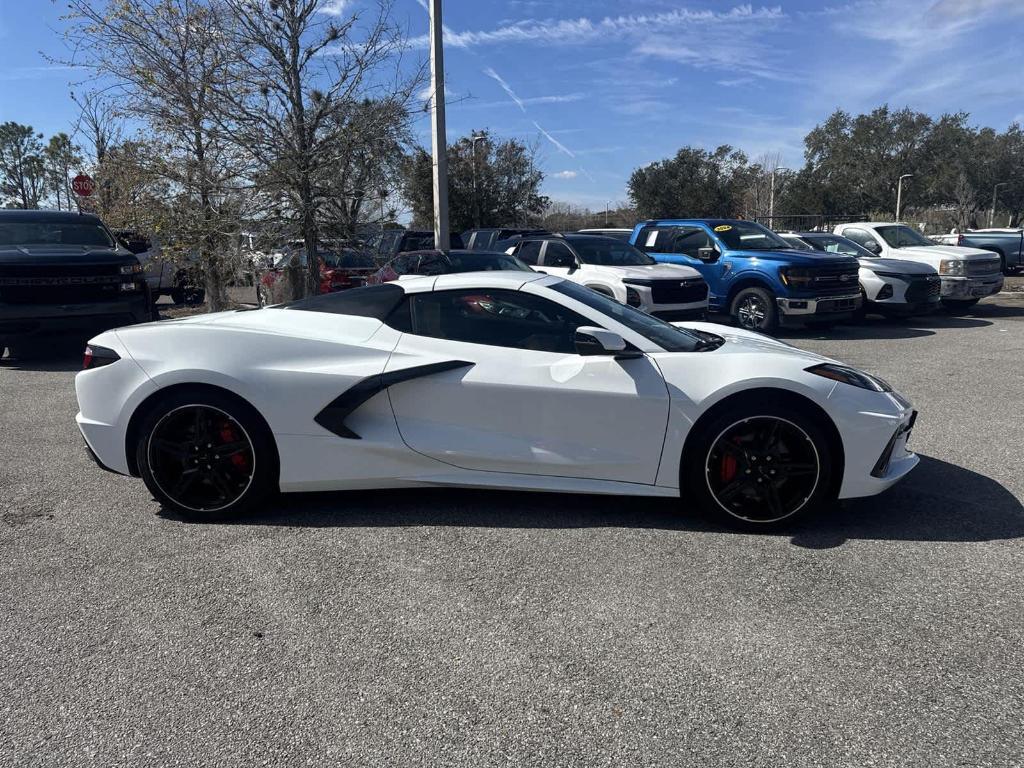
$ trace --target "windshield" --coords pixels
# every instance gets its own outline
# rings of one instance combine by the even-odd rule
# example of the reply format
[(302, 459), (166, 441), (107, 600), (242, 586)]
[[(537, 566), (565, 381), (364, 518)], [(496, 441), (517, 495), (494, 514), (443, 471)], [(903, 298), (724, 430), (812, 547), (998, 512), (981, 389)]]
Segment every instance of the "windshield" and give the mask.
[(109, 248), (114, 247), (114, 242), (105, 229), (98, 224), (83, 222), (40, 222), (20, 222), (0, 223), (0, 245), (17, 245), (22, 246), (45, 245), (62, 245)]
[(787, 248), (799, 250), (815, 250), (815, 248), (799, 236), (793, 235), (783, 235), (782, 238), (787, 244)]
[(611, 238), (594, 236), (567, 239), (577, 253), (582, 263), (604, 266), (632, 266), (651, 265), (657, 263), (654, 259), (627, 243)]
[(886, 242), (892, 248), (900, 248), (914, 246), (935, 246), (935, 243), (908, 226), (902, 225), (888, 226), (876, 227), (876, 231)]
[(787, 242), (770, 230), (763, 226), (754, 222), (742, 221), (732, 221), (725, 223), (717, 224), (711, 223), (716, 236), (723, 241), (727, 248), (731, 250), (783, 250), (793, 248)]
[(548, 286), (553, 290), (568, 296), (622, 324), (669, 352), (694, 352), (705, 342), (697, 335), (633, 308), (595, 291), (572, 282), (564, 280)]
[(844, 237), (835, 235), (808, 235), (804, 237), (816, 250), (853, 256), (860, 258), (875, 258), (876, 255), (857, 243)]

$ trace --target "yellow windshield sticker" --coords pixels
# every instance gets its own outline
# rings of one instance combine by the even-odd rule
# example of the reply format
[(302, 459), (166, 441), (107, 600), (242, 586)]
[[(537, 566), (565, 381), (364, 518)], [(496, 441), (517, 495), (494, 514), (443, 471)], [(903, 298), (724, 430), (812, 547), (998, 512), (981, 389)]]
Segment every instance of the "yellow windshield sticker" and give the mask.
[(732, 225), (719, 225), (713, 228), (715, 232), (724, 232), (728, 231), (732, 229)]

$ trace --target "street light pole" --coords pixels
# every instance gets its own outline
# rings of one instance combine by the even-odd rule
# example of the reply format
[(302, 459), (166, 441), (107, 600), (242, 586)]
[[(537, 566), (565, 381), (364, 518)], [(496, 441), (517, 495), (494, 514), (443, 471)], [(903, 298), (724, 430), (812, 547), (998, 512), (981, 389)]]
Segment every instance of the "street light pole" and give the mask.
[(913, 174), (902, 174), (898, 180), (898, 185), (895, 220), (896, 222), (900, 222), (900, 218), (902, 199), (902, 184), (904, 179), (913, 177)]
[(605, 215), (604, 224), (605, 227), (608, 227), (609, 221), (610, 201), (606, 201)]
[(433, 162), (433, 216), (435, 249), (449, 250), (448, 182), (446, 145), (444, 68), (443, 61), (443, 29), (441, 0), (430, 0), (430, 61), (432, 98), (431, 131)]
[(782, 170), (789, 170), (788, 168), (782, 167), (773, 167), (771, 174), (769, 212), (769, 222), (770, 228), (774, 229), (773, 223), (774, 217), (774, 205), (775, 183), (775, 176), (777, 171)]
[(477, 142), (486, 140), (486, 135), (471, 135), (472, 151), (473, 192), (474, 228), (479, 229), (481, 225), (480, 218), (480, 211), (478, 195), (477, 168), (477, 157), (476, 150)]
[(1001, 182), (994, 185), (993, 191), (992, 206), (990, 212), (989, 223), (988, 225), (991, 229), (994, 225), (994, 218), (997, 201), (997, 194), (1000, 187), (1008, 186), (1007, 182)]

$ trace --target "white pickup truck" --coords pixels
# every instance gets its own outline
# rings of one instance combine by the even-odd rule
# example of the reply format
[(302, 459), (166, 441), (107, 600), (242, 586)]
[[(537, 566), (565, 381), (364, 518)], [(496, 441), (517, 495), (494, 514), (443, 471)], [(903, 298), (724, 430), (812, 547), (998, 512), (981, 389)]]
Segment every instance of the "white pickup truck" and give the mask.
[(907, 225), (889, 222), (856, 222), (836, 225), (833, 232), (850, 239), (879, 256), (919, 262), (933, 267), (939, 274), (941, 281), (941, 300), (946, 307), (953, 310), (967, 309), (985, 297), (999, 292), (1003, 286), (1000, 257), (992, 252), (975, 248), (939, 245)]

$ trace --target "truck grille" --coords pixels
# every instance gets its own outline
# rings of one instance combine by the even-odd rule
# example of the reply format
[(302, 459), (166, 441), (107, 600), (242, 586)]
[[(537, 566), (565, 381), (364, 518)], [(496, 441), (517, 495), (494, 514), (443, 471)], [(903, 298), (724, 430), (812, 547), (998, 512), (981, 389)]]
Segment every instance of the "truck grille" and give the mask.
[(858, 289), (859, 284), (858, 280), (859, 268), (857, 264), (849, 266), (843, 266), (827, 268), (814, 268), (813, 273), (813, 281), (809, 289), (816, 293), (849, 293)]
[(680, 304), (704, 301), (708, 295), (708, 284), (702, 278), (692, 278), (687, 280), (655, 280), (651, 282), (652, 294), (652, 301), (656, 304)]
[(967, 262), (967, 275), (972, 276), (992, 275), (1000, 273), (1000, 260), (997, 256), (993, 258), (983, 259)]
[(912, 303), (926, 301), (931, 298), (940, 296), (941, 288), (941, 280), (936, 276), (930, 276), (923, 279), (911, 280), (905, 292), (905, 297), (906, 301)]
[(109, 300), (120, 296), (120, 284), (124, 278), (119, 273), (120, 265), (0, 265), (0, 302), (11, 304), (74, 304)]

